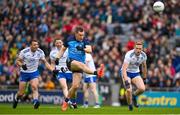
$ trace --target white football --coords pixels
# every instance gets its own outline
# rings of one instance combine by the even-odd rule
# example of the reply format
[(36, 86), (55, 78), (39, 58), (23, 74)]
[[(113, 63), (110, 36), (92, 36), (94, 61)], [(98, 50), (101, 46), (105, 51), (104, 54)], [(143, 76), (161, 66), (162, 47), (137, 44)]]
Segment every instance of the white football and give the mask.
[(163, 11), (165, 7), (164, 8), (164, 3), (160, 1), (156, 1), (153, 5), (153, 10), (157, 12), (162, 12)]

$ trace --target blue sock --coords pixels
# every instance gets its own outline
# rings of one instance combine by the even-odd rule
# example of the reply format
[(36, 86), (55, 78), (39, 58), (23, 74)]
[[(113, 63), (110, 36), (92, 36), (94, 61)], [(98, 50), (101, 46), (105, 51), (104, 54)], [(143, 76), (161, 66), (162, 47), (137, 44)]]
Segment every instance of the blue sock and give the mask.
[(137, 96), (133, 94), (134, 95), (132, 95), (135, 100), (137, 98)]
[(37, 103), (38, 102), (40, 101), (37, 99), (33, 99), (33, 104)]
[(73, 104), (76, 103), (76, 99), (74, 98), (72, 98), (71, 101)]
[(95, 105), (99, 105), (99, 103), (95, 103)]
[(85, 101), (84, 104), (87, 105), (88, 105), (88, 101)]
[(128, 107), (131, 112), (133, 109), (133, 107), (131, 103)]

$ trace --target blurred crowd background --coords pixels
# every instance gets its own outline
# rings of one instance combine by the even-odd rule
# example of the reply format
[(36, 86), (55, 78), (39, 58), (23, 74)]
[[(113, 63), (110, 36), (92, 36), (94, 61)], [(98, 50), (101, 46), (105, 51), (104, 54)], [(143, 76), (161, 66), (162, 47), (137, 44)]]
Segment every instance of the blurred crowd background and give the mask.
[[(49, 55), (50, 51), (53, 47), (53, 40), (56, 38), (66, 39), (68, 35), (72, 33), (73, 28), (78, 25), (82, 25), (85, 29), (88, 37), (92, 43), (93, 47), (93, 55), (97, 68), (99, 64), (104, 63), (106, 68), (105, 77), (99, 80), (100, 83), (121, 84), (121, 78), (119, 73), (125, 53), (134, 47), (134, 40), (139, 39), (144, 39), (144, 50), (148, 57), (147, 63), (148, 67), (148, 82), (147, 87), (152, 88), (157, 87), (162, 88), (166, 87), (171, 88), (171, 87), (180, 92), (180, 14), (180, 3), (176, 0), (165, 0), (165, 11), (162, 13), (156, 13), (152, 10), (153, 0), (1, 0), (0, 3), (0, 86), (10, 86), (14, 87), (18, 85), (19, 71), (15, 64), (15, 60), (19, 51), (28, 46), (32, 38), (39, 39), (40, 47), (45, 53), (47, 60), (49, 60)], [(39, 68), (41, 74), (40, 83), (40, 88), (50, 89), (54, 89), (58, 86), (57, 81), (42, 63)]]

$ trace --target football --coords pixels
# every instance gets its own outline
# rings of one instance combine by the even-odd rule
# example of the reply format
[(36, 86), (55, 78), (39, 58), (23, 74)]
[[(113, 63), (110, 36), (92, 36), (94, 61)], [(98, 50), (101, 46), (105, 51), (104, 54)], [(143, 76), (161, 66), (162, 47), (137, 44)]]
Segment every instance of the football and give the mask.
[(156, 1), (153, 5), (153, 10), (157, 12), (162, 12), (163, 11), (165, 7), (164, 8), (164, 3), (160, 1)]

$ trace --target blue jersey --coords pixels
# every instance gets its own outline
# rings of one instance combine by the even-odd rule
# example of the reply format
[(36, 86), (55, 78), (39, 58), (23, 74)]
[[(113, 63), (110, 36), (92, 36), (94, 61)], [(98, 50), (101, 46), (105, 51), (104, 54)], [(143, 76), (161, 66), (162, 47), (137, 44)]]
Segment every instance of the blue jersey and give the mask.
[(78, 46), (85, 47), (85, 46), (90, 44), (88, 40), (88, 39), (85, 38), (81, 41), (77, 41), (75, 37), (76, 36), (69, 36), (65, 42), (64, 41), (64, 45), (67, 49), (68, 47), (68, 58), (79, 61), (85, 63), (85, 51), (81, 51), (77, 50), (76, 46), (77, 47)]

